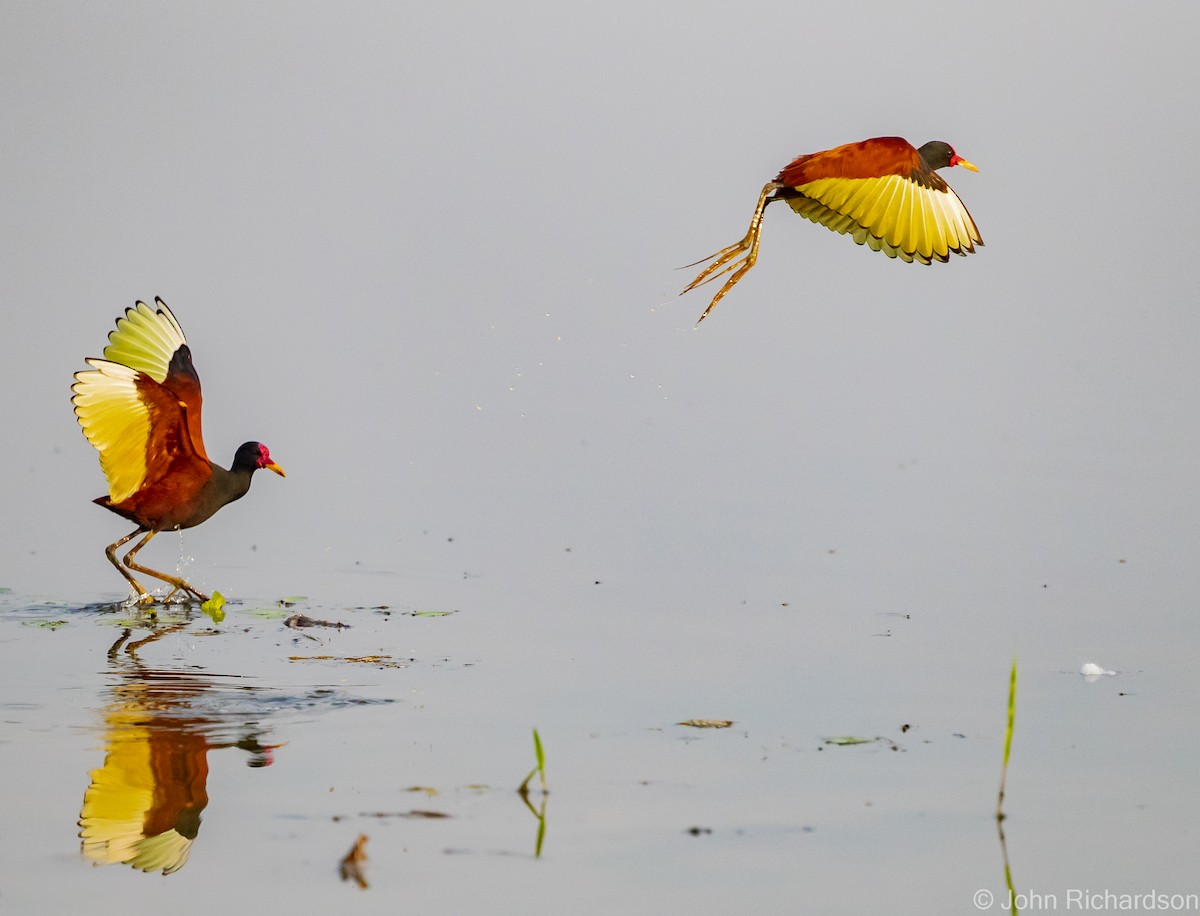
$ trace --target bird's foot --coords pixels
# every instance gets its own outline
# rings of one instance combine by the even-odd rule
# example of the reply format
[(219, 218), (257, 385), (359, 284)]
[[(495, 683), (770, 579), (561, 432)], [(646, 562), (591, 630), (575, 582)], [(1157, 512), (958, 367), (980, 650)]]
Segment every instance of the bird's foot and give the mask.
[(734, 269), (733, 264), (717, 273), (719, 269), (744, 252), (749, 250), (753, 242), (753, 237), (749, 233), (743, 239), (716, 252), (683, 266), (678, 269), (685, 269), (697, 266), (706, 262), (713, 261), (679, 294), (682, 295), (709, 282), (719, 276)]
[(761, 192), (747, 232), (740, 241), (723, 249), (708, 257), (687, 266), (691, 267), (709, 260), (713, 261), (682, 291), (681, 295), (726, 274), (731, 274), (697, 321), (698, 326), (719, 301), (756, 262), (764, 212), (767, 205), (777, 199), (777, 193), (781, 191), (782, 185), (776, 181), (766, 183)]
[(755, 263), (757, 256), (757, 239), (752, 232), (738, 242), (692, 264), (687, 266), (691, 267), (706, 261), (713, 261), (679, 294), (681, 295), (708, 283), (726, 274), (731, 274), (709, 304), (698, 320), (697, 324), (704, 320), (718, 302), (740, 279)]
[(181, 604), (197, 602), (202, 603), (209, 600), (208, 596), (192, 587), (187, 583), (181, 580), (179, 583), (175, 584), (171, 591), (167, 594), (163, 600), (163, 604), (172, 603), (173, 597), (181, 590), (184, 594), (173, 602)]
[(156, 604), (158, 599), (153, 595), (143, 591), (132, 593), (122, 606), (128, 609), (137, 609), (142, 612), (151, 620), (156, 620), (157, 616)]
[(211, 597), (187, 585), (185, 585), (184, 589), (192, 598), (201, 603), (208, 601)]

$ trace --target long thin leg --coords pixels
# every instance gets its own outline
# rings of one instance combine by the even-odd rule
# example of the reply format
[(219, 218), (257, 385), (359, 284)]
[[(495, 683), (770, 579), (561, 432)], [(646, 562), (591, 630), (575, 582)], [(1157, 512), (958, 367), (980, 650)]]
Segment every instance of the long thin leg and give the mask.
[(154, 604), (154, 599), (138, 581), (121, 565), (116, 556), (116, 551), (135, 536), (146, 530), (140, 527), (128, 535), (109, 545), (105, 551), (107, 557), (120, 574), (132, 585), (138, 604)]
[[(201, 601), (208, 601), (208, 596), (198, 591), (182, 578), (163, 573), (138, 564), (133, 560), (136, 555), (154, 536), (158, 532), (151, 530), (123, 557), (124, 564), (131, 569), (159, 579), (173, 586), (172, 590), (163, 600), (165, 604), (177, 591), (182, 590), (191, 596)], [(132, 576), (128, 576), (132, 582)]]
[(732, 274), (713, 298), (709, 305), (697, 321), (697, 325), (709, 314), (718, 302), (756, 262), (765, 207), (778, 198), (771, 195), (784, 186), (774, 181), (765, 185), (761, 192), (747, 233), (740, 241), (696, 262), (687, 267), (713, 260), (679, 295), (690, 291), (728, 273)]

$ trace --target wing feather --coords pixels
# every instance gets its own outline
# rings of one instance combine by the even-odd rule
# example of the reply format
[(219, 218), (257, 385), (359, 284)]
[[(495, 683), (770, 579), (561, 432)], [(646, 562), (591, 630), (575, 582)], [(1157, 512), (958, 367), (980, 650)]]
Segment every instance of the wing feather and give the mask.
[(149, 409), (138, 394), (138, 380), (142, 375), (136, 370), (114, 362), (94, 358), (85, 360), (93, 369), (76, 373), (72, 399), (76, 415), (86, 437), (99, 452), (101, 465), (109, 485), (109, 498), (116, 504), (137, 492), (146, 478), (150, 418)]
[(962, 202), (948, 185), (924, 186), (909, 176), (890, 174), (877, 177), (861, 178), (824, 177), (794, 188), (801, 196), (786, 198), (795, 212), (836, 232), (850, 235), (859, 244), (865, 244), (892, 257), (928, 264), (934, 259), (947, 261), (950, 253), (964, 254), (973, 252), (975, 244), (983, 245), (978, 230)]
[(101, 465), (109, 485), (109, 500), (119, 504), (172, 473), (179, 473), (183, 463), (190, 466), (193, 478), (204, 481), (212, 472), (204, 449), (201, 428), (202, 392), (181, 327), (165, 303), (156, 298), (156, 309), (140, 301), (120, 318), (101, 359), (85, 359), (91, 369), (76, 373), (72, 399), (82, 431), (100, 454)]
[(900, 190), (898, 205), (893, 211), (886, 211), (878, 224), (868, 228), (898, 250), (913, 256), (915, 250), (912, 244), (912, 218), (914, 203), (914, 183), (898, 178), (898, 186)]
[(166, 379), (171, 361), (177, 350), (186, 343), (181, 327), (162, 299), (156, 299), (156, 310), (140, 300), (117, 321), (116, 329), (109, 334), (109, 342), (103, 353), (105, 359), (134, 369), (161, 383)]

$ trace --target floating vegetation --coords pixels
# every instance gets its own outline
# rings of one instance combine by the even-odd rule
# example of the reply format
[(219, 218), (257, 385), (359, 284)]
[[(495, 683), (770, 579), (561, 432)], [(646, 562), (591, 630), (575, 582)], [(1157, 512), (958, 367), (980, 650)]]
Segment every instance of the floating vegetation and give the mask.
[(904, 750), (893, 740), (884, 736), (869, 737), (855, 736), (839, 736), (823, 739), (823, 744), (841, 747), (871, 744), (883, 744), (888, 746), (890, 750), (895, 751)]
[[(533, 736), (536, 765), (525, 778), (517, 791), (528, 809), (538, 819), (538, 829), (535, 844), (535, 858), (540, 858), (546, 827), (546, 807), (548, 795), (548, 790), (545, 772), (545, 755), (538, 731), (534, 727)], [(542, 795), (540, 807), (535, 809), (529, 798), (529, 783), (535, 774), (539, 774), (542, 790)]]
[(733, 720), (699, 719), (691, 719), (676, 723), (677, 725), (698, 728), (726, 728), (730, 727), (734, 724)]
[(360, 812), (359, 817), (384, 818), (389, 818), (393, 817), (419, 819), (447, 819), (453, 816), (445, 812), (423, 809), (412, 809), (405, 812), (387, 812), (383, 811), (375, 812)]
[(396, 660), (390, 656), (384, 655), (374, 655), (355, 657), (344, 657), (329, 655), (319, 655), (317, 656), (289, 656), (288, 661), (332, 661), (356, 664), (369, 664), (384, 668), (408, 668), (408, 662)]
[(876, 737), (871, 738), (856, 736), (840, 736), (823, 739), (825, 744), (836, 746), (852, 746), (856, 745), (874, 743), (880, 739)]
[(21, 622), (23, 626), (47, 629), (53, 631), (58, 629), (67, 625), (68, 621), (59, 619), (57, 620), (29, 620)]
[(340, 874), (343, 881), (352, 880), (362, 889), (366, 890), (369, 886), (366, 879), (364, 869), (367, 858), (365, 847), (368, 837), (364, 834), (360, 834), (351, 849), (341, 861), (340, 866)]
[(289, 615), (286, 607), (280, 606), (274, 607), (263, 607), (240, 610), (239, 614), (255, 618), (268, 620), (273, 619), (283, 619)]
[(225, 618), (226, 614), (224, 608), (226, 601), (223, 595), (219, 591), (214, 590), (212, 596), (208, 599), (201, 603), (200, 607), (203, 613), (212, 619), (214, 623), (220, 624)]
[(260, 619), (282, 619), (290, 616), (288, 612), (290, 608), (301, 602), (308, 600), (306, 596), (291, 596), (275, 600), (274, 606), (268, 607), (249, 608), (241, 611), (242, 614)]
[(542, 787), (543, 794), (547, 794), (548, 790), (544, 766), (544, 752), (537, 729), (533, 728), (533, 733), (536, 764), (525, 779), (517, 791), (523, 796), (528, 794), (528, 785), (534, 774), (539, 774)]

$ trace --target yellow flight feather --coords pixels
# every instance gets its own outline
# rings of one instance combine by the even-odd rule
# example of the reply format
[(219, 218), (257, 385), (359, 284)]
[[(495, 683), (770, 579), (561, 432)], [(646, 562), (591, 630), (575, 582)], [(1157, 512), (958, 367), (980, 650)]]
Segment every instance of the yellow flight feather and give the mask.
[(156, 309), (140, 301), (117, 321), (117, 327), (109, 336), (109, 343), (103, 354), (105, 359), (137, 370), (161, 383), (166, 377), (170, 360), (178, 348), (186, 342), (182, 329), (165, 303), (160, 299), (156, 299)]
[(119, 503), (136, 493), (145, 480), (147, 472), (147, 445), (150, 434), (149, 410), (138, 394), (137, 381), (141, 375), (162, 383), (166, 378), (172, 356), (186, 341), (179, 323), (164, 302), (156, 298), (156, 308), (139, 301), (119, 319), (104, 351), (104, 359), (85, 359), (92, 369), (76, 373), (72, 399), (78, 420), (87, 438), (99, 452), (101, 465), (109, 485), (109, 498), (114, 503)]
[(951, 189), (939, 190), (923, 187), (901, 175), (868, 178), (824, 178), (815, 180), (797, 188), (805, 197), (788, 199), (788, 203), (798, 214), (840, 233), (849, 233), (854, 240), (893, 257), (929, 264), (934, 259), (945, 262), (951, 252), (961, 254), (974, 251), (974, 243), (982, 242), (979, 233), (961, 201)]
[(109, 485), (109, 496), (112, 502), (119, 503), (137, 491), (146, 477), (146, 452), (150, 429), (148, 409), (139, 397), (136, 384), (139, 374), (135, 369), (108, 360), (86, 359), (92, 369), (76, 373), (72, 389), (76, 415), (86, 437), (99, 452), (101, 465)]

